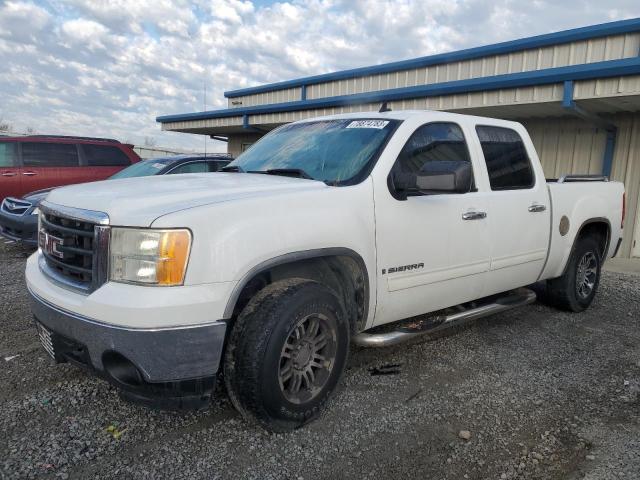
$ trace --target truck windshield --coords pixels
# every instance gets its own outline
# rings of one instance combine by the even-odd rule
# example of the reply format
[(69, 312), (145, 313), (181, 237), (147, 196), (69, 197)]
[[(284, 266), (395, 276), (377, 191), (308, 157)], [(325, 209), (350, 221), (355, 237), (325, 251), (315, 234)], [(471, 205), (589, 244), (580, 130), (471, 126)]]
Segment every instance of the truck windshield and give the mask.
[(268, 134), (250, 148), (224, 169), (256, 173), (290, 174), (296, 172), (302, 177), (323, 181), (328, 184), (335, 185), (343, 184), (357, 177), (373, 162), (399, 122), (395, 120), (377, 119), (339, 119), (296, 123), (284, 126)]

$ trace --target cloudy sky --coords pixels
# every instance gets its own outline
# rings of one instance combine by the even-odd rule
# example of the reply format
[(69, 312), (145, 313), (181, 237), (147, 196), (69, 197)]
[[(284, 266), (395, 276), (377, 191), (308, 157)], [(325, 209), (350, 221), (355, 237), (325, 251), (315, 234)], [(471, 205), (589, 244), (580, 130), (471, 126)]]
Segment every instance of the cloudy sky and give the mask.
[[(273, 1), (201, 0), (191, 2), (162, 0), (46, 0), (38, 1), (0, 0), (0, 119), (17, 131), (33, 130), (42, 133), (111, 136), (139, 144), (150, 141), (159, 146), (198, 149), (203, 145), (203, 137), (162, 131), (154, 120), (157, 115), (198, 111), (205, 107), (203, 91), (206, 86), (206, 110), (225, 107), (223, 91), (343, 69), (416, 57), (625, 18), (640, 16), (639, 0), (424, 0), (420, 1), (346, 0)], [(209, 141), (209, 150), (225, 150), (222, 143)]]

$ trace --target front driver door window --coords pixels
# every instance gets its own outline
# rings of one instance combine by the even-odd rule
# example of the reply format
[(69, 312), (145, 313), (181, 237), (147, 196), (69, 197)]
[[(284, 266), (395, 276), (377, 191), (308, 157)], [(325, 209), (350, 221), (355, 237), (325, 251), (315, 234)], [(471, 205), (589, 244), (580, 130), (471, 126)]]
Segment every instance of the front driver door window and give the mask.
[[(375, 188), (375, 209), (378, 256), (378, 304), (385, 306), (376, 312), (375, 324), (405, 318), (465, 302), (477, 298), (482, 290), (482, 281), (490, 263), (486, 222), (484, 218), (464, 219), (463, 214), (473, 211), (485, 212), (486, 197), (484, 192), (450, 193), (410, 196), (404, 201), (396, 199), (388, 188)], [(439, 121), (421, 126), (409, 138), (391, 170), (409, 174), (419, 172), (428, 161), (470, 161), (469, 149), (461, 125)]]

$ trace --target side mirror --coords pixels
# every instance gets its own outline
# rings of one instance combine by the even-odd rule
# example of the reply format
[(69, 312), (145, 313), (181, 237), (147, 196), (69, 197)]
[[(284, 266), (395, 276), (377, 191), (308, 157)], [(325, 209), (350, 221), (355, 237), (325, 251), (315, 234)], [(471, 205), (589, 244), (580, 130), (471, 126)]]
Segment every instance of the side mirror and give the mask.
[(448, 193), (465, 193), (471, 191), (472, 181), (472, 164), (468, 161), (446, 161), (430, 161), (425, 163), (422, 168), (417, 174), (413, 174), (398, 172), (392, 173), (392, 178), (393, 186), (397, 194), (397, 198), (404, 200), (411, 195), (437, 194)]

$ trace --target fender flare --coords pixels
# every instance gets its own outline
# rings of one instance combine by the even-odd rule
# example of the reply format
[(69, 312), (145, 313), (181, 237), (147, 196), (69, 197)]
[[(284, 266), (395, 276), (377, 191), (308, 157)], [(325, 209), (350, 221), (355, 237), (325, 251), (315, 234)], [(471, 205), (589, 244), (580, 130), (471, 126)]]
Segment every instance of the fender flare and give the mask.
[(334, 256), (347, 256), (354, 260), (358, 265), (363, 273), (365, 293), (364, 297), (365, 303), (363, 315), (365, 320), (368, 319), (370, 298), (370, 285), (368, 269), (362, 257), (356, 251), (343, 247), (326, 248), (315, 249), (293, 252), (281, 255), (264, 261), (256, 265), (246, 272), (233, 289), (230, 295), (225, 308), (223, 319), (227, 320), (232, 318), (234, 310), (242, 291), (252, 278), (274, 267), (302, 260)]
[(561, 275), (562, 276), (566, 274), (569, 264), (569, 260), (574, 250), (581, 233), (586, 226), (590, 224), (597, 223), (605, 223), (608, 229), (607, 236), (605, 240), (605, 244), (603, 257), (603, 261), (605, 260), (611, 244), (611, 239), (612, 233), (611, 222), (607, 218), (603, 217), (595, 217), (586, 220), (581, 224), (573, 240), (571, 248)]

